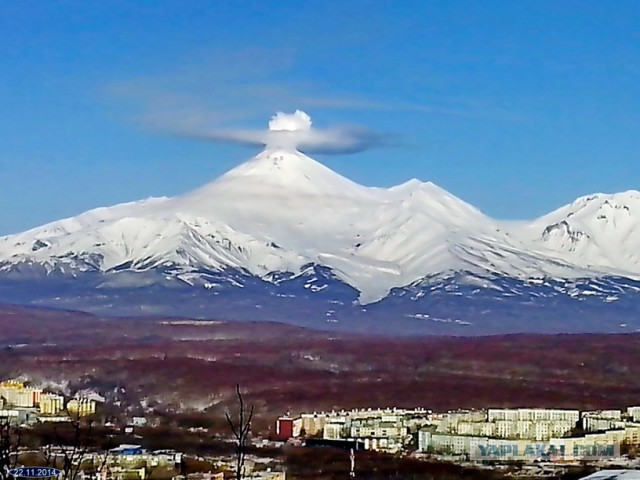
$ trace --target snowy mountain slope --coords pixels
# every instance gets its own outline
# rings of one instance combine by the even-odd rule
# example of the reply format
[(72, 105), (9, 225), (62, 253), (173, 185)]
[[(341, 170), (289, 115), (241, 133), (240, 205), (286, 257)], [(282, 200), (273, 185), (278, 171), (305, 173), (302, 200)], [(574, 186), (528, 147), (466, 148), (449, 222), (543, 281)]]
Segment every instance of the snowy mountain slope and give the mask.
[(213, 288), (230, 271), (275, 284), (282, 273), (296, 278), (313, 265), (326, 267), (336, 279), (360, 292), (359, 301), (364, 304), (385, 298), (392, 289), (407, 286), (427, 277), (465, 271), (472, 277), (553, 278), (601, 277), (612, 274), (630, 277), (640, 276), (640, 193), (632, 192), (610, 196), (587, 197), (527, 224), (507, 224), (493, 220), (475, 208), (434, 185), (414, 180), (389, 189), (366, 187), (350, 181), (298, 151), (270, 148), (198, 190), (173, 198), (159, 198), (100, 208), (21, 233), (0, 238), (0, 273), (23, 272), (34, 266), (60, 274), (145, 272), (160, 271), (165, 279)]
[(592, 269), (597, 269), (625, 276), (637, 277), (640, 272), (640, 191), (628, 191), (615, 194), (596, 194), (582, 197), (571, 203), (534, 221), (518, 232), (523, 240), (537, 247), (551, 250), (571, 262)]

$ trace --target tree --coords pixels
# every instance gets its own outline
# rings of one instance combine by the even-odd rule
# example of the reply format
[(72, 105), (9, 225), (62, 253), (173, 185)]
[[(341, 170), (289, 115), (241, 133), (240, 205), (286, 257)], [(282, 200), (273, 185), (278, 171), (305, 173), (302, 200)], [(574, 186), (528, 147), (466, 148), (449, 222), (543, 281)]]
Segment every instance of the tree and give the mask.
[(238, 406), (237, 421), (233, 420), (229, 412), (225, 412), (225, 416), (236, 440), (235, 456), (236, 460), (235, 475), (236, 480), (242, 480), (244, 473), (244, 465), (245, 461), (247, 440), (250, 434), (252, 415), (253, 417), (254, 406), (250, 405), (247, 413), (245, 408), (244, 401), (239, 384), (236, 384), (236, 393), (238, 401)]
[[(69, 421), (70, 431), (62, 432), (57, 427), (54, 427), (55, 453), (51, 445), (44, 448), (45, 465), (61, 469), (61, 480), (76, 480), (79, 475), (83, 461), (86, 459), (90, 445), (93, 441), (93, 421), (83, 422), (78, 414)], [(57, 459), (58, 455), (62, 457), (62, 463), (58, 464)]]
[(11, 419), (7, 417), (7, 418), (0, 420), (0, 480), (6, 480), (14, 478), (8, 472), (17, 465), (18, 455), (18, 450), (21, 444), (22, 436), (22, 430), (14, 425), (11, 421)]

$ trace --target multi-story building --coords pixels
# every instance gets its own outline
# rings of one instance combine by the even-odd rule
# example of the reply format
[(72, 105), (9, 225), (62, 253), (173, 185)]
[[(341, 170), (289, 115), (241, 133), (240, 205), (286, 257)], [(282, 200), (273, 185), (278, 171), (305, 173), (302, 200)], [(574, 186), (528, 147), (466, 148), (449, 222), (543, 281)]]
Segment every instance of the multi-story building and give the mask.
[[(12, 406), (23, 406), (20, 404), (26, 403), (27, 398), (31, 399), (25, 391), (22, 383), (11, 381), (6, 382), (2, 382), (0, 385), (0, 396), (4, 399), (6, 404)], [(28, 406), (30, 407), (33, 406), (31, 402)]]
[(597, 418), (615, 420), (622, 420), (622, 410), (597, 410), (595, 411), (582, 411), (582, 417)]
[(586, 411), (582, 412), (582, 426), (585, 431), (592, 432), (602, 431), (620, 428), (624, 428), (627, 422), (622, 419), (622, 412), (619, 410), (600, 410), (598, 411)]
[(369, 420), (367, 421), (353, 422), (350, 431), (350, 438), (357, 440), (356, 441), (363, 442), (365, 449), (376, 450), (383, 450), (392, 452), (396, 452), (402, 449), (408, 434), (408, 427), (404, 426), (401, 421), (384, 421)]
[(68, 402), (66, 408), (68, 413), (73, 416), (81, 417), (91, 415), (96, 412), (96, 403), (94, 400), (83, 398), (78, 399), (73, 399)]
[(482, 411), (457, 411), (453, 412), (449, 412), (443, 415), (437, 425), (437, 431), (440, 433), (458, 433), (460, 424), (464, 425), (462, 428), (467, 430), (476, 428), (467, 424), (472, 423), (486, 423), (487, 419), (486, 412)]
[(512, 421), (567, 421), (571, 422), (575, 425), (580, 419), (580, 412), (577, 410), (553, 409), (527, 408), (520, 408), (516, 409), (489, 409), (487, 412), (487, 418), (489, 422), (497, 421), (501, 420)]
[(326, 423), (323, 428), (323, 438), (332, 440), (345, 439), (347, 430), (346, 421), (344, 418), (335, 418)]
[(64, 407), (64, 397), (60, 395), (48, 393), (43, 393), (40, 399), (40, 413), (44, 415), (56, 415), (62, 411)]
[(639, 422), (640, 424), (640, 406), (632, 406), (627, 408), (627, 414), (631, 419), (634, 422)]
[(610, 459), (620, 455), (620, 448), (623, 443), (640, 444), (640, 425), (596, 433), (590, 433), (580, 436), (552, 438), (544, 442), (539, 442), (529, 439), (500, 439), (477, 436), (433, 433), (424, 429), (419, 432), (418, 441), (419, 451), (426, 452), (446, 453), (456, 455), (468, 455), (476, 458), (485, 459), (495, 453), (502, 459), (512, 459), (533, 460), (542, 455), (551, 453), (560, 456), (565, 460), (578, 460), (586, 458), (599, 459)]
[(407, 427), (403, 426), (401, 421), (387, 421), (382, 419), (379, 421), (355, 421), (351, 422), (350, 435), (353, 438), (376, 437), (397, 437), (407, 435)]
[(501, 438), (511, 438), (515, 436), (517, 420), (504, 420), (498, 420), (494, 421), (495, 425), (495, 436)]
[(366, 449), (393, 451), (399, 451), (409, 439), (409, 432), (417, 432), (420, 427), (430, 422), (428, 416), (432, 413), (424, 409), (409, 409), (385, 408), (383, 409), (360, 409), (322, 414), (305, 415), (302, 419), (301, 426), (307, 433), (317, 431), (320, 423), (323, 425), (322, 430), (323, 438), (329, 440), (354, 440), (363, 444)]
[(455, 455), (475, 455), (487, 449), (489, 445), (507, 452), (507, 446), (510, 454), (517, 453), (518, 450), (524, 451), (526, 441), (521, 440), (492, 439), (487, 437), (479, 436), (456, 435), (432, 433), (426, 430), (420, 430), (418, 438), (418, 450), (422, 452), (433, 452), (450, 454)]
[(436, 433), (442, 433), (456, 435), (467, 435), (511, 439), (522, 439), (547, 440), (553, 436), (563, 436), (571, 432), (579, 418), (579, 411), (535, 409), (492, 409), (486, 412), (449, 413), (437, 424)]
[(578, 460), (585, 457), (591, 457), (602, 458), (620, 456), (620, 448), (624, 443), (635, 444), (640, 444), (640, 427), (635, 426), (625, 428), (615, 429), (597, 433), (588, 433), (582, 436), (566, 438), (553, 439), (551, 442), (561, 448), (564, 453), (564, 458), (568, 460)]
[(0, 382), (0, 397), (4, 398), (6, 404), (16, 407), (29, 408), (39, 406), (42, 390), (34, 387), (28, 387), (22, 382), (14, 380), (7, 380), (9, 381)]
[(327, 419), (327, 414), (323, 413), (317, 413), (313, 413), (303, 414), (300, 417), (300, 430), (296, 433), (295, 431), (293, 436), (297, 436), (303, 433), (307, 436), (315, 436), (322, 433)]

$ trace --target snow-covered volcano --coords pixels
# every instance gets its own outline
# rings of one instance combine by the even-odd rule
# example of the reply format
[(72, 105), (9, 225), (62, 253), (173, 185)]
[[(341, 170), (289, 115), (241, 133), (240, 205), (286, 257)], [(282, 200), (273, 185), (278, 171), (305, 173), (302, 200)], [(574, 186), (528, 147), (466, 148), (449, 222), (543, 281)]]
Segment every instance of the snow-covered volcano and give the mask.
[(537, 277), (574, 277), (602, 273), (600, 266), (578, 261), (553, 244), (545, 245), (553, 227), (549, 227), (538, 241), (525, 242), (522, 234), (516, 235), (478, 210), (436, 186), (414, 180), (390, 189), (365, 187), (343, 177), (300, 152), (268, 149), (202, 188), (178, 197), (147, 200), (97, 209), (25, 232), (0, 239), (0, 260), (4, 271), (23, 265), (41, 265), (49, 271), (56, 270), (77, 274), (86, 270), (109, 271), (162, 269), (191, 283), (197, 283), (198, 270), (223, 271), (229, 267), (268, 279), (275, 272), (300, 273), (306, 264), (322, 265), (332, 270), (336, 276), (359, 291), (361, 303), (382, 299), (393, 287), (401, 287), (426, 276), (459, 271), (526, 278)]
[[(433, 184), (413, 180), (389, 189), (360, 186), (296, 150), (271, 147), (198, 190), (173, 198), (155, 198), (94, 210), (0, 239), (0, 279), (13, 282), (36, 278), (50, 283), (92, 277), (92, 286), (107, 296), (108, 287), (129, 288), (163, 284), (216, 293), (227, 283), (243, 288), (249, 278), (274, 288), (268, 295), (287, 296), (276, 289), (282, 282), (306, 278), (304, 287), (319, 292), (328, 285), (316, 283), (320, 274), (353, 289), (358, 304), (366, 305), (405, 291), (420, 299), (420, 291), (461, 293), (451, 286), (444, 288), (442, 282), (455, 281), (504, 291), (507, 298), (523, 291), (499, 284), (506, 278), (528, 285), (547, 285), (550, 292), (572, 293), (571, 287), (556, 287), (547, 282), (571, 282), (614, 277), (632, 279), (640, 277), (640, 192), (584, 197), (532, 222), (501, 222), (485, 216), (482, 212)], [(616, 292), (601, 288), (603, 301), (617, 301)]]

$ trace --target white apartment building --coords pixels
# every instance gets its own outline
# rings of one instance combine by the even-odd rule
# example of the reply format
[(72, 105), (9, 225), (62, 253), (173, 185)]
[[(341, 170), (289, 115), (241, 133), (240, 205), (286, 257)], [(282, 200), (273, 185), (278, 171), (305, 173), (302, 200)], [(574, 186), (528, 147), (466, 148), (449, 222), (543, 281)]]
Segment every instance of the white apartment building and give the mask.
[[(457, 411), (455, 412), (450, 412), (442, 416), (442, 417), (437, 424), (437, 433), (458, 433), (459, 425), (461, 424), (485, 422), (487, 421), (487, 416), (485, 411)], [(475, 427), (467, 426), (465, 425), (464, 429), (472, 429)]]
[(496, 435), (496, 427), (495, 423), (483, 422), (459, 422), (457, 426), (457, 434), (463, 435), (486, 436), (488, 437)]
[(510, 420), (500, 420), (495, 422), (495, 429), (491, 435), (500, 438), (523, 439), (528, 439), (540, 441), (547, 440), (554, 436), (564, 436), (569, 434), (575, 426), (575, 422), (563, 420), (520, 420), (516, 421)]
[(407, 434), (407, 428), (398, 423), (392, 422), (377, 422), (372, 424), (356, 425), (352, 426), (350, 430), (350, 436), (357, 439), (372, 438), (386, 438), (403, 439)]
[(426, 430), (420, 430), (418, 437), (418, 450), (424, 452), (447, 453), (457, 455), (476, 455), (483, 450), (487, 451), (489, 446), (499, 449), (504, 446), (502, 452), (514, 459), (532, 460), (539, 451), (540, 446), (544, 450), (550, 447), (561, 453), (565, 460), (579, 460), (585, 456), (603, 457), (619, 455), (620, 447), (623, 442), (635, 443), (640, 442), (640, 426), (635, 426), (598, 433), (591, 433), (579, 437), (551, 438), (543, 443), (528, 439), (519, 439), (515, 440), (490, 438), (479, 436), (472, 436), (432, 433)]
[(431, 413), (424, 409), (410, 410), (388, 409), (373, 409), (332, 412), (328, 414), (323, 418), (318, 415), (301, 417), (301, 424), (309, 427), (311, 431), (317, 431), (318, 423), (323, 422), (322, 432), (323, 438), (331, 440), (342, 439), (353, 439), (363, 442), (366, 449), (392, 451), (390, 452), (400, 451), (408, 437), (411, 428), (413, 432), (428, 422), (427, 417)]
[(583, 417), (582, 422), (583, 429), (588, 432), (593, 432), (609, 430), (619, 428), (624, 428), (627, 423), (621, 420), (616, 420), (604, 418), (587, 417)]
[(631, 417), (632, 421), (636, 422), (640, 422), (640, 406), (632, 406), (627, 408), (627, 413), (629, 417)]
[(517, 409), (489, 409), (487, 412), (487, 418), (489, 422), (505, 420), (503, 421), (567, 421), (575, 423), (579, 421), (581, 413), (577, 410), (553, 409), (529, 408), (519, 408)]
[(587, 417), (592, 418), (608, 419), (613, 420), (622, 420), (622, 410), (597, 410), (595, 411), (583, 411), (582, 416), (583, 418)]
[(627, 422), (622, 419), (622, 411), (618, 410), (599, 410), (597, 411), (586, 411), (582, 412), (582, 426), (585, 431), (590, 432), (602, 431), (620, 428), (624, 428)]
[[(431, 433), (425, 430), (420, 430), (418, 438), (418, 450), (422, 452), (427, 452), (431, 451), (441, 453), (446, 453), (454, 455), (478, 455), (484, 448), (486, 452), (486, 448), (490, 445), (498, 449), (502, 447), (505, 452), (509, 452), (504, 459), (515, 458), (517, 452), (525, 452), (527, 441), (523, 440), (514, 440), (498, 439), (479, 436), (452, 435), (448, 434)], [(510, 457), (509, 453), (514, 453)]]
[(21, 389), (17, 388), (0, 388), (0, 394), (5, 400), (7, 405), (10, 405), (16, 407), (31, 408), (35, 406), (33, 390), (24, 388)]
[(516, 428), (517, 422), (516, 420), (494, 420), (495, 426), (495, 436), (501, 438), (510, 438), (515, 437)]
[(449, 414), (437, 424), (436, 433), (493, 437), (496, 438), (515, 439), (547, 440), (554, 436), (563, 436), (569, 434), (575, 426), (579, 418), (579, 410), (516, 409), (492, 409), (486, 412), (474, 412)]
[(346, 420), (342, 419), (333, 419), (324, 425), (323, 430), (323, 438), (333, 440), (342, 439), (346, 437)]
[(576, 427), (576, 422), (569, 420), (555, 420), (551, 421), (535, 422), (533, 437), (529, 434), (531, 433), (521, 434), (519, 438), (533, 438), (539, 441), (546, 441), (553, 437), (562, 437), (570, 434), (572, 430)]
[(564, 446), (565, 458), (569, 460), (579, 460), (584, 453), (589, 453), (589, 450), (594, 448), (607, 451), (617, 455), (619, 454), (619, 449), (623, 442), (628, 442), (632, 444), (637, 444), (640, 440), (640, 427), (634, 426), (597, 433), (591, 433), (578, 437), (552, 439), (553, 445)]
[(24, 382), (13, 380), (0, 382), (0, 397), (5, 398), (6, 404), (16, 407), (31, 408), (39, 405), (42, 390), (38, 388), (30, 387), (25, 386)]

